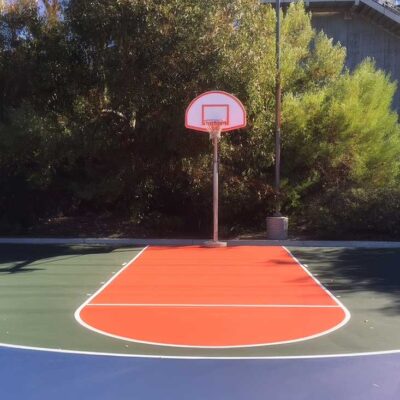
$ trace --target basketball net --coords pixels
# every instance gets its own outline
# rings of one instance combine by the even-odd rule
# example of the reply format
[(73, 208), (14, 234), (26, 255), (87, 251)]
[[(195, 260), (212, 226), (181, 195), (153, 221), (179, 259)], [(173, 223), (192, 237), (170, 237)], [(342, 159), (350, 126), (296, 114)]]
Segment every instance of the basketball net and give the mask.
[(224, 121), (222, 120), (208, 120), (204, 122), (210, 135), (210, 139), (214, 139), (214, 138), (218, 139), (221, 137), (221, 133), (224, 123)]

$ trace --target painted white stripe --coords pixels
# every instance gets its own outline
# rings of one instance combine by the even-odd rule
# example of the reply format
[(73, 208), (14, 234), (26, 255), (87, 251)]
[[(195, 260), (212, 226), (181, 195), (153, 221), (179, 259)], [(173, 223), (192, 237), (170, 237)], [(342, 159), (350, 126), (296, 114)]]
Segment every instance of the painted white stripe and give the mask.
[[(327, 354), (308, 354), (277, 356), (196, 356), (174, 355), (140, 354), (119, 353), (88, 351), (84, 351), (73, 349), (48, 348), (44, 347), (29, 346), (6, 343), (0, 343), (0, 348), (6, 348), (31, 351), (59, 353), (64, 354), (90, 356), (99, 356), (123, 358), (154, 359), (166, 359), (213, 360), (290, 360), (313, 359), (326, 359), (337, 358), (358, 357), (387, 356), (400, 354), (400, 349), (382, 350), (362, 352)], [(91, 301), (90, 297), (76, 312), (75, 316), (76, 318), (79, 311)], [(143, 251), (126, 265), (127, 268)], [(285, 250), (297, 261), (298, 261), (290, 252), (286, 247)], [(102, 287), (97, 291), (99, 292), (104, 288)], [(92, 326), (87, 328), (93, 330)], [(94, 299), (96, 294), (91, 297)], [(303, 268), (305, 266), (299, 263)], [(114, 275), (113, 279), (117, 278)], [(110, 281), (105, 284), (110, 283)], [(347, 309), (343, 306), (345, 310)]]
[(92, 295), (75, 311), (74, 316), (77, 322), (86, 328), (95, 332), (105, 335), (103, 331), (97, 329), (91, 326), (81, 319), (80, 315), (81, 311), (90, 303), (92, 302), (95, 297), (99, 294), (116, 279), (119, 275), (133, 264), (137, 258), (139, 258), (148, 247), (148, 245), (144, 248), (122, 268), (116, 273)]
[(203, 307), (207, 308), (210, 307), (233, 308), (342, 308), (338, 305), (321, 305), (283, 304), (178, 304), (170, 303), (172, 304), (158, 303), (91, 303), (86, 306), (101, 307), (168, 307)]
[(319, 335), (316, 335), (313, 337), (317, 337), (331, 333), (339, 329), (348, 323), (351, 317), (351, 313), (340, 300), (336, 297), (310, 272), (285, 246), (281, 246), (295, 261), (306, 273), (306, 274), (310, 276), (321, 289), (331, 297), (334, 301), (345, 313), (345, 317), (341, 323), (331, 329), (326, 331)]
[[(86, 300), (75, 312), (75, 319), (82, 325), (88, 329), (106, 336), (113, 337), (111, 338), (137, 343), (176, 348), (203, 348), (208, 349), (217, 348), (215, 349), (249, 348), (265, 346), (271, 346), (281, 344), (295, 343), (320, 337), (338, 329), (347, 323), (350, 318), (350, 313), (347, 308), (328, 291), (317, 279), (313, 277), (311, 273), (292, 255), (288, 249), (282, 246), (296, 262), (316, 283), (319, 286), (342, 308), (345, 315), (344, 320), (339, 325), (321, 333), (297, 339), (284, 341), (246, 345), (222, 346), (205, 346), (183, 345), (170, 344), (133, 339), (109, 333), (93, 327), (86, 323), (81, 319), (80, 314), (83, 308), (90, 304), (95, 297), (117, 277), (115, 276), (98, 290), (95, 294)], [(131, 265), (142, 253), (147, 247), (139, 253), (139, 254), (117, 273), (118, 275)]]
[(316, 359), (346, 358), (351, 357), (362, 357), (383, 356), (387, 356), (400, 354), (400, 349), (382, 350), (368, 352), (348, 353), (324, 354), (299, 355), (277, 356), (196, 356), (174, 355), (167, 355), (145, 354), (100, 352), (90, 351), (85, 351), (65, 349), (55, 348), (50, 348), (30, 346), (19, 345), (4, 343), (0, 343), (0, 348), (7, 348), (21, 350), (56, 353), (76, 355), (93, 356), (101, 356), (127, 358), (152, 359), (178, 359), (201, 360), (229, 360), (281, 360)]

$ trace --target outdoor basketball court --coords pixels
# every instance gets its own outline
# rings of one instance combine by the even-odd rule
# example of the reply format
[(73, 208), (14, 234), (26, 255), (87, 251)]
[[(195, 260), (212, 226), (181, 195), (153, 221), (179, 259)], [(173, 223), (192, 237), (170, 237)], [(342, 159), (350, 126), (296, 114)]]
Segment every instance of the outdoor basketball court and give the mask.
[(164, 246), (130, 247), (75, 245), (23, 245), (1, 244), (0, 249), (0, 384), (6, 399), (66, 399), (75, 398), (120, 399), (129, 398), (152, 399), (396, 399), (400, 397), (400, 270), (400, 248), (342, 248), (262, 246), (230, 246), (222, 248), (207, 248), (196, 246)]

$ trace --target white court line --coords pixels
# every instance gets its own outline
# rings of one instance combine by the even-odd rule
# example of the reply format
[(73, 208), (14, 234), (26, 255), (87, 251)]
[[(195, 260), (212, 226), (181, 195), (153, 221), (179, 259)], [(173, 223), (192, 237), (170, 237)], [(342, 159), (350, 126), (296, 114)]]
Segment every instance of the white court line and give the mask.
[(339, 329), (348, 323), (351, 317), (351, 313), (350, 312), (345, 305), (326, 288), (295, 256), (291, 253), (291, 251), (284, 246), (281, 246), (295, 261), (306, 273), (306, 274), (312, 278), (319, 287), (335, 301), (335, 303), (341, 307), (345, 314), (345, 317), (341, 323), (329, 330), (322, 333), (320, 336), (328, 334)]
[(342, 308), (338, 305), (320, 305), (282, 304), (178, 304), (156, 303), (91, 303), (86, 306), (99, 307), (164, 307), (183, 307), (181, 308), (190, 307), (203, 307), (205, 308), (210, 307), (233, 308)]
[(181, 359), (186, 360), (221, 360), (225, 361), (260, 360), (292, 360), (315, 359), (332, 359), (339, 358), (364, 357), (394, 355), (400, 354), (400, 349), (378, 351), (368, 352), (348, 353), (305, 355), (271, 356), (196, 356), (174, 355), (140, 354), (118, 353), (86, 351), (61, 349), (19, 345), (0, 343), (0, 347), (10, 349), (44, 352), (59, 353), (64, 354), (90, 356), (101, 356), (123, 358), (164, 359), (170, 359), (177, 360)]
[[(276, 356), (267, 356), (263, 355), (259, 356), (197, 356), (175, 355), (144, 354), (122, 353), (87, 351), (67, 349), (53, 348), (19, 345), (7, 343), (0, 343), (0, 347), (19, 350), (57, 353), (74, 355), (93, 356), (101, 356), (123, 358), (162, 359), (213, 360), (236, 361), (247, 360), (292, 360), (315, 359), (330, 359), (356, 357), (386, 356), (400, 354), (400, 349), (383, 350), (362, 352), (326, 354), (312, 354)], [(95, 293), (78, 309), (76, 313), (91, 301), (97, 293)], [(289, 250), (285, 249), (304, 269), (304, 266), (291, 254)], [(126, 269), (144, 250), (126, 265)], [(108, 285), (112, 281), (108, 281), (104, 286)], [(97, 292), (101, 292), (102, 287)], [(112, 280), (116, 278), (114, 275)], [(121, 269), (118, 274), (122, 272)]]
[(82, 325), (88, 329), (100, 334), (117, 339), (137, 343), (167, 347), (176, 348), (209, 349), (222, 349), (245, 348), (249, 348), (269, 346), (284, 344), (295, 343), (320, 337), (330, 333), (338, 329), (347, 323), (350, 318), (350, 314), (343, 304), (339, 301), (315, 278), (312, 275), (290, 252), (289, 250), (282, 246), (281, 247), (285, 250), (306, 273), (308, 275), (315, 281), (315, 283), (325, 291), (344, 312), (345, 316), (341, 323), (330, 329), (317, 334), (304, 337), (297, 339), (273, 342), (252, 344), (248, 345), (213, 346), (186, 345), (155, 342), (128, 338), (123, 336), (113, 334), (96, 328), (86, 323), (80, 316), (81, 311), (87, 306), (92, 303), (93, 299), (101, 292), (119, 275), (126, 269), (134, 263), (134, 262), (147, 248), (143, 249), (139, 254), (126, 265), (78, 308), (75, 313), (75, 319)]
[(146, 246), (122, 268), (107, 281), (92, 295), (75, 311), (74, 316), (77, 322), (86, 328), (100, 334), (104, 335), (111, 336), (104, 332), (95, 328), (83, 321), (80, 316), (81, 310), (85, 307), (100, 293), (108, 286), (124, 271), (133, 264), (136, 259), (140, 257), (143, 253), (149, 246)]

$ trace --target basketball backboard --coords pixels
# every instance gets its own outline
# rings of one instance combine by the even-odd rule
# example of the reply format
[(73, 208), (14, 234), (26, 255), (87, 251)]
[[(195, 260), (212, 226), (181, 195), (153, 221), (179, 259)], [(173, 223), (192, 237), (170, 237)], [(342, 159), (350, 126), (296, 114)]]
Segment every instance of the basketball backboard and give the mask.
[(222, 127), (221, 131), (229, 131), (241, 128), (246, 126), (246, 112), (243, 105), (235, 96), (223, 91), (209, 91), (198, 96), (191, 102), (186, 111), (185, 121), (185, 125), (187, 128), (203, 132), (209, 132), (209, 127), (207, 126), (210, 121), (218, 121), (221, 123)]

